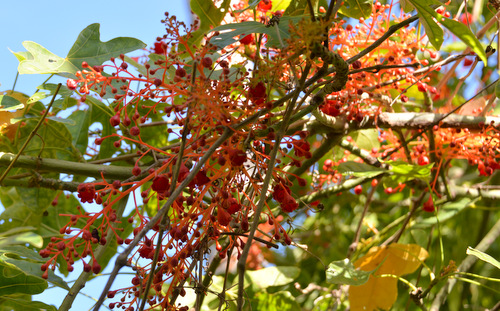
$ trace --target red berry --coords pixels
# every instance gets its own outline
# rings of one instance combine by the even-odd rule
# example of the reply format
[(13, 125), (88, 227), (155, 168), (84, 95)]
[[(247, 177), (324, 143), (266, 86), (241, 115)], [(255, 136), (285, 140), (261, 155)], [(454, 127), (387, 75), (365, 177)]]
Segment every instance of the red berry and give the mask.
[(115, 180), (114, 182), (113, 180), (112, 187), (115, 189), (119, 189), (121, 186), (121, 181), (119, 180)]
[(140, 175), (142, 171), (138, 166), (134, 166), (134, 168), (132, 169), (132, 173), (135, 177), (136, 176)]
[(166, 175), (162, 175), (158, 176), (153, 179), (152, 190), (153, 190), (159, 193), (163, 193), (168, 190), (169, 186), (170, 188), (169, 180)]
[(154, 53), (157, 54), (164, 54), (165, 52), (164, 43), (161, 41), (159, 41), (154, 43)]
[(162, 80), (158, 78), (155, 78), (154, 82), (152, 83), (157, 87), (161, 86), (162, 82)]
[(140, 134), (140, 130), (137, 126), (133, 126), (130, 130), (130, 135), (134, 136), (138, 136)]
[(267, 92), (265, 84), (261, 81), (259, 81), (259, 82), (250, 86), (247, 95), (250, 100), (256, 104), (262, 104), (265, 100), (267, 96)]
[(423, 204), (423, 210), (427, 212), (434, 212), (435, 209), (434, 204), (432, 198), (432, 196), (430, 196), (428, 200)]
[(118, 126), (119, 125), (121, 120), (120, 119), (120, 118), (119, 114), (118, 114), (114, 115), (114, 116), (110, 118), (110, 124), (114, 127)]
[(355, 194), (359, 195), (362, 193), (362, 189), (363, 190), (361, 185), (357, 185), (354, 189)]
[(220, 207), (219, 206), (217, 213), (217, 220), (220, 225), (225, 226), (229, 225), (230, 222), (232, 218), (230, 214), (224, 208)]
[(386, 194), (392, 194), (393, 192), (393, 188), (391, 187), (386, 187), (388, 188), (384, 188), (386, 189), (384, 190)]
[(185, 69), (180, 67), (176, 69), (175, 74), (177, 76), (181, 78), (186, 76), (186, 74), (187, 74)]
[(127, 116), (129, 115), (125, 115), (125, 116), (122, 122), (124, 126), (128, 126), (127, 127), (131, 124), (131, 121), (129, 117)]
[(417, 86), (418, 86), (418, 90), (421, 92), (426, 92), (427, 88), (426, 84), (420, 83), (418, 83)]
[(209, 57), (204, 57), (201, 62), (202, 66), (206, 68), (211, 68), (213, 63), (212, 59)]
[(352, 64), (352, 68), (355, 69), (360, 69), (362, 65), (361, 61), (357, 60)]

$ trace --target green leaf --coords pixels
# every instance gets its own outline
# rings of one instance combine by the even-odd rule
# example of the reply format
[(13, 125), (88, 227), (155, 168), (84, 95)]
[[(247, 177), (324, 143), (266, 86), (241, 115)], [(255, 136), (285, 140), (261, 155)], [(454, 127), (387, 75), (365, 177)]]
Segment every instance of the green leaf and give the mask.
[(9, 265), (4, 263), (0, 260), (0, 276), (2, 276), (2, 280), (0, 283), (0, 296), (8, 295), (13, 294), (30, 294), (30, 295), (42, 293), (48, 286), (48, 282), (43, 279), (23, 273), (23, 271), (15, 268), (11, 268)]
[(380, 149), (380, 143), (378, 139), (378, 135), (379, 135), (378, 131), (375, 129), (367, 129), (363, 130), (360, 130), (356, 131), (351, 134), (350, 135), (353, 140), (354, 141), (356, 146), (362, 149), (370, 151), (374, 148), (378, 149), (379, 147)]
[(439, 50), (444, 40), (444, 33), (440, 26), (436, 23), (432, 17), (426, 14), (421, 14), (420, 17), (420, 21), (424, 28), (429, 40), (433, 47)]
[(231, 0), (225, 0), (220, 4), (219, 8), (214, 5), (213, 1), (199, 0), (190, 0), (190, 7), (194, 14), (196, 14), (200, 20), (199, 28), (194, 32), (191, 35), (188, 42), (191, 45), (198, 45), (206, 34), (211, 30), (211, 28), (219, 26), (225, 15), (229, 7)]
[(72, 113), (68, 118), (69, 120), (73, 121), (73, 125), (67, 124), (68, 131), (71, 133), (73, 146), (81, 152), (82, 156), (86, 152), (88, 145), (88, 132), (90, 124), (90, 120), (91, 112), (88, 110), (77, 110)]
[(38, 311), (42, 310), (51, 311), (56, 311), (56, 307), (37, 301), (31, 301), (31, 295), (26, 295), (26, 299), (22, 299), (23, 295), (5, 295), (0, 298), (0, 311), (10, 311), (14, 310), (31, 311)]
[[(115, 129), (111, 125), (109, 120), (115, 113), (113, 109), (96, 99), (88, 96), (86, 102), (91, 110), (91, 117), (92, 123), (97, 122), (101, 123), (102, 127), (102, 137), (104, 137), (115, 133)], [(113, 146), (113, 142), (118, 139), (115, 137), (109, 137), (104, 140), (100, 146), (98, 155), (97, 159), (108, 158), (116, 152), (116, 148)]]
[(24, 108), (24, 104), (15, 98), (7, 95), (0, 95), (0, 107), (1, 105), (0, 111), (3, 111), (16, 110)]
[[(285, 42), (286, 39), (290, 38), (289, 27), (289, 23), (296, 23), (306, 17), (302, 15), (300, 16), (284, 16), (280, 19), (280, 23), (276, 26), (270, 27), (266, 27), (266, 25), (255, 21), (248, 21), (240, 23), (222, 25), (211, 30), (221, 32), (218, 36), (212, 38), (211, 43), (215, 45), (220, 49), (234, 43), (239, 40), (239, 36), (243, 34), (260, 33), (268, 34), (268, 40), (267, 45), (271, 46), (282, 47), (282, 42)], [(276, 29), (278, 26), (278, 32)]]
[[(56, 55), (37, 43), (30, 41), (23, 41), (23, 45), (31, 56), (21, 61), (18, 67), (19, 74), (59, 74), (65, 76), (72, 76), (78, 69), (71, 62)], [(18, 53), (14, 53), (19, 60)]]
[(399, 178), (401, 182), (405, 182), (405, 181), (413, 179), (417, 179), (428, 180), (431, 175), (431, 171), (434, 164), (433, 163), (426, 165), (415, 165), (409, 164), (403, 161), (388, 161), (384, 163), (391, 165), (390, 171)]
[[(24, 246), (11, 246), (7, 247), (0, 248), (0, 264), (13, 269), (9, 272), (11, 276), (18, 277), (22, 274), (26, 275), (29, 277), (36, 277), (44, 281), (42, 278), (41, 263), (45, 261), (38, 253)], [(54, 274), (52, 270), (49, 270), (48, 277), (48, 281), (62, 288), (69, 290), (68, 286), (64, 280), (58, 276)]]
[(326, 271), (326, 281), (331, 284), (343, 284), (357, 286), (361, 285), (367, 282), (369, 278), (373, 271), (369, 271), (357, 270), (349, 259), (345, 258), (344, 260), (334, 261), (330, 263)]
[(500, 262), (491, 256), (485, 253), (475, 249), (471, 247), (468, 247), (466, 251), (466, 252), (468, 255), (472, 255), (485, 262), (489, 263), (494, 266), (498, 269), (500, 269)]
[(245, 278), (249, 280), (249, 283), (253, 286), (258, 289), (263, 289), (267, 288), (271, 286), (279, 286), (287, 284), (293, 281), (300, 274), (300, 269), (296, 267), (292, 266), (278, 266), (274, 267), (271, 267), (258, 270), (245, 271)]
[(343, 5), (340, 7), (339, 12), (344, 15), (353, 18), (357, 19), (362, 18), (367, 18), (371, 15), (372, 11), (373, 1), (369, 0), (345, 0)]
[(79, 35), (77, 39), (67, 55), (67, 60), (73, 64), (77, 68), (82, 69), (81, 64), (85, 61), (91, 66), (96, 66), (100, 65), (111, 58), (146, 47), (146, 44), (137, 39), (128, 37), (119, 37), (103, 43), (100, 39), (100, 26), (98, 23), (94, 23), (85, 28)]
[(426, 0), (425, 1), (419, 0), (408, 0), (414, 6), (421, 17), (427, 20), (429, 20), (433, 17), (446, 28), (450, 31), (471, 48), (479, 57), (486, 65), (487, 63), (487, 57), (483, 47), (480, 42), (477, 38), (470, 30), (467, 26), (457, 21), (446, 18), (440, 14), (439, 14), (428, 4), (433, 4), (434, 2)]
[(272, 3), (272, 11), (283, 11), (284, 13), (289, 6), (291, 2), (291, 0), (274, 0)]
[(252, 300), (252, 309), (255, 310), (278, 311), (289, 311), (302, 310), (301, 306), (297, 303), (296, 298), (288, 291), (280, 291), (275, 293), (259, 292), (255, 295), (255, 300)]
[(100, 65), (111, 58), (139, 49), (143, 48), (147, 45), (135, 38), (121, 37), (105, 42), (100, 41), (99, 24), (95, 23), (88, 26), (81, 32), (65, 59), (54, 54), (39, 44), (31, 41), (27, 41), (23, 42), (23, 46), (27, 49), (27, 52), (18, 52), (14, 54), (20, 62), (18, 69), (20, 74), (56, 74), (68, 77), (73, 77), (76, 72), (84, 67), (80, 66), (84, 60), (91, 66)]
[(352, 161), (347, 161), (340, 164), (337, 169), (341, 173), (347, 175), (351, 175), (357, 177), (362, 177), (371, 178), (377, 176), (386, 172), (384, 169), (372, 166), (365, 163), (360, 163)]
[[(0, 236), (0, 247), (11, 245), (20, 244), (22, 245), (27, 244), (40, 248), (43, 246), (43, 240), (41, 236), (33, 232), (23, 232), (11, 235)], [(31, 228), (30, 230), (37, 229), (33, 227), (24, 227), (27, 228)], [(8, 230), (11, 231), (13, 230)]]

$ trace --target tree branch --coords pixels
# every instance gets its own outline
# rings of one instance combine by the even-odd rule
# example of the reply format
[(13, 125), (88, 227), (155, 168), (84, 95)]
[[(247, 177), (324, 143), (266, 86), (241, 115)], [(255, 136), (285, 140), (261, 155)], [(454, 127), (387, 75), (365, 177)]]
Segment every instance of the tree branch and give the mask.
[[(40, 158), (20, 155), (13, 167), (18, 167), (36, 170), (42, 170), (52, 172), (86, 176), (88, 177), (101, 178), (103, 175), (105, 178), (118, 179), (123, 180), (132, 176), (132, 168), (119, 166), (101, 165), (60, 160), (48, 158)], [(8, 165), (14, 161), (16, 155), (11, 153), (4, 153), (0, 152), (0, 166), (4, 166)]]

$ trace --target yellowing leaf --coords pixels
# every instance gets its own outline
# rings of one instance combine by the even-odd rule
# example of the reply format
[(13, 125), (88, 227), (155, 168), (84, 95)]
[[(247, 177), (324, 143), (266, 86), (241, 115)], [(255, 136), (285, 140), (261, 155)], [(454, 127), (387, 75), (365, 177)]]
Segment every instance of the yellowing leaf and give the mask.
[(386, 310), (391, 308), (397, 298), (397, 279), (390, 277), (376, 277), (381, 275), (388, 274), (396, 276), (400, 276), (414, 272), (428, 256), (427, 251), (418, 245), (412, 244), (390, 244), (392, 245), (371, 248), (366, 255), (354, 262), (354, 266), (359, 269), (365, 271), (370, 271), (377, 269), (373, 275), (371, 275), (367, 283), (359, 286), (350, 286), (349, 293), (349, 298), (351, 306), (351, 310), (362, 310), (366, 311), (382, 309)]

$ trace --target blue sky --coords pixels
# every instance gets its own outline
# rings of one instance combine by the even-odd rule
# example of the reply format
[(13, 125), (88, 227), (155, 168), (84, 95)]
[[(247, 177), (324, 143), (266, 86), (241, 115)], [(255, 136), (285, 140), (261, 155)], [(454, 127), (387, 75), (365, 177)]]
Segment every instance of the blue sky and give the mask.
[[(186, 0), (163, 1), (157, 0), (140, 1), (90, 0), (83, 2), (60, 0), (39, 1), (33, 0), (23, 1), (16, 0), (5, 2), (2, 6), (2, 18), (0, 18), (0, 91), (11, 90), (16, 76), (18, 61), (9, 49), (15, 52), (26, 51), (22, 45), (22, 41), (33, 41), (40, 44), (53, 53), (61, 57), (65, 57), (79, 34), (84, 28), (93, 23), (100, 23), (101, 41), (107, 41), (119, 36), (136, 38), (151, 46), (157, 36), (163, 36), (165, 27), (160, 22), (166, 10), (177, 16), (179, 20), (190, 21), (190, 12)], [(36, 89), (47, 77), (39, 75), (19, 75), (16, 90), (32, 95)]]
[[(23, 1), (15, 0), (4, 3), (0, 20), (0, 91), (11, 90), (16, 76), (18, 61), (10, 50), (17, 52), (26, 50), (22, 45), (22, 41), (33, 41), (40, 44), (53, 53), (61, 57), (65, 57), (79, 34), (84, 28), (93, 23), (100, 23), (101, 41), (107, 41), (117, 37), (133, 37), (141, 40), (149, 46), (153, 46), (156, 37), (164, 35), (165, 28), (161, 21), (166, 10), (189, 24), (191, 16), (186, 0), (170, 1), (150, 0), (146, 2), (139, 1), (91, 0), (81, 2), (62, 0), (37, 1), (33, 0)], [(89, 310), (94, 303), (92, 297), (97, 299), (108, 277), (104, 276), (87, 284), (75, 301), (71, 310)], [(35, 91), (37, 86), (43, 83), (48, 76), (40, 75), (20, 75), (15, 89), (31, 96)], [(35, 300), (59, 306), (67, 292), (56, 287), (34, 297)], [(81, 269), (81, 264), (75, 264), (75, 271), (69, 276), (68, 280), (75, 280), (78, 276)], [(122, 280), (118, 279), (114, 284), (119, 286)], [(50, 80), (55, 83), (65, 80)], [(103, 273), (110, 272), (109, 266)], [(3, 209), (0, 205), (0, 214)]]

